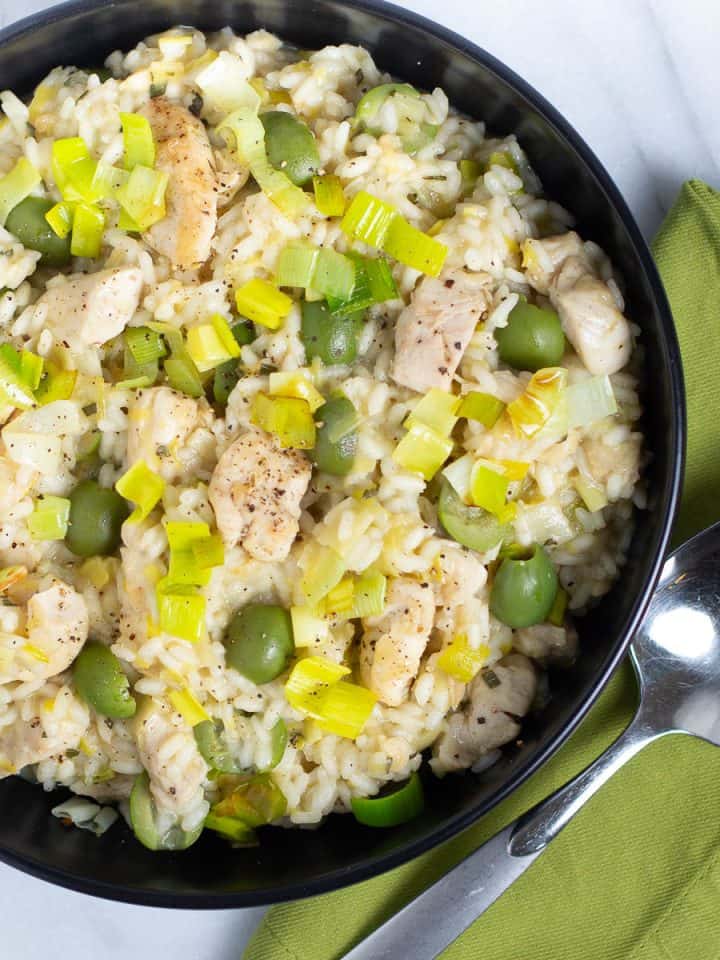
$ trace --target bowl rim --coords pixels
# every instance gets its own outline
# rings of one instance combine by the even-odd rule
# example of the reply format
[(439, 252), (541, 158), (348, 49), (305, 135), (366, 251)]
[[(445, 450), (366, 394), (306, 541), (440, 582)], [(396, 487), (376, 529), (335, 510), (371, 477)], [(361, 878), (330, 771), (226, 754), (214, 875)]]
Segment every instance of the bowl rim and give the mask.
[[(87, 878), (0, 848), (0, 861), (34, 876), (68, 889), (109, 900), (147, 906), (184, 909), (223, 909), (263, 906), (311, 897), (370, 879), (402, 865), (441, 845), (470, 827), (509, 796), (550, 759), (578, 727), (614, 673), (642, 619), (660, 577), (680, 497), (685, 458), (686, 416), (684, 383), (679, 346), (670, 307), (655, 262), (630, 209), (610, 175), (580, 134), (540, 92), (488, 51), (454, 31), (422, 15), (385, 0), (333, 0), (340, 5), (357, 9), (381, 20), (411, 27), (462, 53), (519, 93), (573, 151), (597, 181), (609, 204), (614, 208), (623, 224), (646, 277), (661, 320), (661, 343), (667, 355), (672, 401), (668, 447), (673, 462), (665, 481), (665, 502), (662, 506), (663, 517), (656, 539), (656, 551), (647, 568), (645, 590), (636, 597), (628, 615), (625, 632), (616, 638), (589, 690), (568, 721), (527, 761), (519, 765), (505, 783), (474, 806), (471, 811), (450, 817), (427, 834), (389, 853), (372, 855), (348, 867), (333, 870), (311, 880), (286, 884), (282, 889), (262, 888), (253, 891), (176, 893), (149, 888), (139, 888)], [(25, 17), (0, 30), (0, 46), (42, 27), (106, 6), (122, 8), (125, 0), (69, 0)]]

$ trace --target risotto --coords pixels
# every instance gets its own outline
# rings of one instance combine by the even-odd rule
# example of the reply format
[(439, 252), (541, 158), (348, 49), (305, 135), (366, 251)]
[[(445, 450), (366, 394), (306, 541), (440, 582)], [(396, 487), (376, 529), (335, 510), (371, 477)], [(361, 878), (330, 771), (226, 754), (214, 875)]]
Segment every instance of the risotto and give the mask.
[(436, 776), (488, 767), (521, 732), (521, 718), (547, 697), (546, 666), (569, 664), (579, 655), (573, 619), (609, 589), (622, 565), (635, 507), (643, 508), (635, 327), (625, 316), (621, 288), (602, 249), (573, 232), (572, 215), (548, 199), (515, 137), (500, 139), (450, 108), (442, 89), (422, 92), (382, 74), (364, 48), (346, 45), (301, 52), (262, 30), (244, 36), (176, 28), (109, 57), (104, 69), (55, 68), (25, 103), (9, 90), (1, 93), (0, 178), (0, 776), (20, 774), (50, 790), (63, 785), (76, 796), (52, 812), (101, 834), (121, 813), (149, 849), (185, 849), (207, 828), (238, 844), (252, 843), (258, 826), (315, 825), (331, 812), (351, 811), (364, 824), (392, 827), (422, 809), (421, 765)]

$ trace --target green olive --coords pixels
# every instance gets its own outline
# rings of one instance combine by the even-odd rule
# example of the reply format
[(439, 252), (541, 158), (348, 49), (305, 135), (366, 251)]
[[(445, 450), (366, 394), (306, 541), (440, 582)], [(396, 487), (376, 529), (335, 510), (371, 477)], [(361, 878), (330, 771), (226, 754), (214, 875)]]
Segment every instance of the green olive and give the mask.
[(64, 238), (59, 237), (53, 230), (44, 215), (55, 205), (52, 200), (30, 196), (14, 207), (8, 216), (5, 225), (6, 229), (17, 237), (25, 247), (42, 253), (40, 263), (58, 268), (69, 263), (71, 259), (71, 238), (69, 234)]
[(68, 528), (65, 538), (66, 546), (76, 555), (84, 557), (112, 554), (120, 544), (121, 536), (121, 526), (129, 514), (128, 504), (115, 490), (101, 487), (95, 480), (85, 480), (76, 486), (70, 495), (71, 503)]
[(176, 823), (160, 832), (156, 808), (150, 791), (148, 774), (144, 771), (136, 777), (130, 796), (129, 808), (131, 825), (136, 838), (147, 848), (153, 851), (172, 851), (185, 850), (197, 840), (203, 829), (203, 821), (191, 831), (185, 831)]
[(291, 619), (288, 611), (278, 605), (248, 604), (235, 614), (229, 626), (226, 641), (226, 655), (228, 664), (256, 684), (269, 683), (284, 671), (294, 650), (294, 643)]
[(497, 518), (487, 511), (479, 507), (465, 505), (448, 481), (444, 480), (441, 487), (438, 502), (438, 516), (444, 530), (458, 543), (482, 553), (495, 548), (504, 538), (508, 526), (500, 523)]
[(128, 679), (123, 671), (119, 660), (108, 647), (96, 642), (86, 642), (73, 664), (73, 678), (75, 687), (81, 698), (99, 713), (110, 718), (125, 719), (132, 717), (136, 711), (136, 701), (130, 693)]
[(542, 368), (559, 364), (563, 357), (565, 346), (565, 338), (558, 315), (554, 310), (543, 308), (521, 301), (513, 309), (509, 315), (507, 326), (495, 330), (495, 336), (498, 346), (500, 359), (510, 366), (520, 370), (536, 371)]
[(308, 182), (320, 167), (320, 159), (314, 135), (305, 123), (285, 111), (269, 111), (260, 115), (265, 131), (265, 144), (268, 158), (273, 167), (284, 172), (295, 185), (302, 186)]
[(528, 559), (506, 557), (497, 570), (490, 594), (490, 610), (497, 619), (513, 628), (522, 628), (544, 622), (552, 608), (558, 587), (558, 578), (554, 565), (543, 548), (535, 544)]
[(312, 458), (319, 470), (338, 476), (345, 476), (351, 471), (356, 454), (358, 441), (357, 412), (351, 401), (345, 395), (339, 394), (332, 397), (314, 413), (318, 425)]
[(333, 316), (324, 301), (302, 301), (301, 337), (305, 347), (307, 361), (317, 357), (326, 365), (351, 364), (356, 360), (359, 323), (357, 314), (348, 316)]

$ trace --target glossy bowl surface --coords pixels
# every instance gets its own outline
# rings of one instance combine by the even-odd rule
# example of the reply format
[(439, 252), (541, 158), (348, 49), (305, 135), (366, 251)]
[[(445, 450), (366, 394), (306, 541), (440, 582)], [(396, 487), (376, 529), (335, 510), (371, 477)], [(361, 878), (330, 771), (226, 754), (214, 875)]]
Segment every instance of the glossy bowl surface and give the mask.
[(646, 472), (650, 506), (638, 523), (626, 568), (612, 591), (581, 624), (582, 655), (573, 671), (552, 676), (553, 698), (543, 712), (525, 724), (522, 747), (509, 749), (499, 763), (480, 777), (468, 774), (428, 784), (428, 807), (421, 819), (387, 832), (362, 827), (350, 817), (332, 816), (318, 831), (267, 830), (257, 849), (233, 851), (210, 834), (183, 854), (151, 854), (135, 842), (124, 825), (116, 825), (99, 841), (86, 832), (66, 829), (48, 813), (56, 798), (14, 776), (0, 782), (0, 859), (38, 877), (95, 895), (149, 905), (195, 908), (239, 907), (308, 896), (372, 876), (397, 865), (458, 833), (505, 797), (549, 757), (577, 725), (616, 666), (646, 606), (657, 579), (673, 519), (682, 471), (685, 424), (681, 365), (671, 316), (657, 271), (632, 216), (606, 171), (574, 130), (536, 91), (487, 53), (458, 36), (403, 9), (370, 0), (113, 0), (80, 0), (29, 18), (0, 33), (0, 88), (27, 93), (54, 65), (98, 66), (112, 50), (129, 48), (147, 35), (181, 22), (209, 31), (229, 24), (241, 33), (263, 26), (305, 49), (349, 41), (367, 46), (381, 67), (400, 78), (425, 88), (443, 87), (456, 107), (484, 121), (496, 135), (516, 132), (549, 196), (573, 211), (581, 234), (604, 247), (624, 279), (628, 313), (641, 328), (648, 375), (643, 390), (647, 443), (654, 456)]

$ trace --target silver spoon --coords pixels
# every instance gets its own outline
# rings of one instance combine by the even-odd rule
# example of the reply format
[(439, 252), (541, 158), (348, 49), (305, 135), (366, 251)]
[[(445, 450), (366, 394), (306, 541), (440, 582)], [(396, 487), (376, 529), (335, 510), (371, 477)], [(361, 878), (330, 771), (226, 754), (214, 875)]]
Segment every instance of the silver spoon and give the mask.
[(424, 960), (435, 958), (485, 911), (530, 866), (593, 794), (620, 768), (651, 741), (670, 733), (690, 734), (720, 746), (720, 522), (686, 542), (668, 558), (647, 613), (629, 652), (639, 684), (639, 707), (626, 731), (595, 761), (571, 781), (490, 839), (346, 954), (343, 960), (397, 960), (402, 957)]

